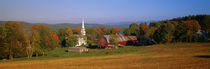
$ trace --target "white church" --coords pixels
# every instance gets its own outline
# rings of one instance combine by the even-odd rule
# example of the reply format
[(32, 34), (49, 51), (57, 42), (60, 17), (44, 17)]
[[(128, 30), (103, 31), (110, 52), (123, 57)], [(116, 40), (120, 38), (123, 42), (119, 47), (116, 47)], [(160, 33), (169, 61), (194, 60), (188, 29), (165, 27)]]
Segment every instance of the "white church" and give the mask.
[(76, 46), (86, 46), (87, 44), (87, 40), (85, 28), (84, 20), (82, 20), (81, 34), (77, 35), (75, 35), (77, 38), (78, 42)]

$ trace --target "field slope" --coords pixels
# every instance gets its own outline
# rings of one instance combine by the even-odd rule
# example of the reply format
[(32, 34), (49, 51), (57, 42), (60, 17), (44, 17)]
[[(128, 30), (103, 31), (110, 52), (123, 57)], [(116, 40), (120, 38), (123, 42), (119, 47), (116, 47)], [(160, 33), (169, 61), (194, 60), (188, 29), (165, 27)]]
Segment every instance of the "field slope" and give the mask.
[[(136, 49), (133, 50), (140, 49), (146, 49), (144, 50), (134, 51), (132, 52), (119, 54), (105, 55), (94, 56), (74, 57), (69, 58), (49, 59), (39, 60), (21, 61), (1, 62), (0, 65), (0, 69), (140, 69), (138, 68), (147, 69), (178, 69), (182, 68), (193, 69), (209, 69), (210, 67), (210, 43), (180, 43), (176, 44), (173, 44), (157, 45), (138, 47), (132, 47)], [(126, 49), (124, 49), (120, 51), (126, 51)], [(132, 48), (131, 46), (128, 48)], [(89, 51), (93, 51), (95, 50), (91, 50)]]

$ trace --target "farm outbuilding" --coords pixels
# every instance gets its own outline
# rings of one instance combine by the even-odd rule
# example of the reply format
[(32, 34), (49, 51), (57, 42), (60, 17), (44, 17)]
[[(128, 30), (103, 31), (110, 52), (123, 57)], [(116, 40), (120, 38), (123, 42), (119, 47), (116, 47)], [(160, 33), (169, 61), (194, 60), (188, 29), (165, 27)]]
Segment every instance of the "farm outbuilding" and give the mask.
[(118, 34), (114, 35), (104, 35), (100, 37), (99, 36), (98, 43), (98, 47), (106, 47), (114, 45), (110, 42), (110, 41), (111, 38), (115, 38), (117, 42), (117, 43), (119, 46), (123, 46), (129, 44), (135, 44), (136, 40), (137, 42), (137, 37), (135, 36), (126, 36), (121, 34)]

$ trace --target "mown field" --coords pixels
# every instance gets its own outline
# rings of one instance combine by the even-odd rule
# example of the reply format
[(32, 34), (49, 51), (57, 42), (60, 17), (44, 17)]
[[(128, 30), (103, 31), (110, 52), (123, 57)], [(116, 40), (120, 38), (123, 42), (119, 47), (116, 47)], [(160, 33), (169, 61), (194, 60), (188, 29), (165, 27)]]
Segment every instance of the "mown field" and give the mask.
[(181, 68), (186, 69), (184, 68), (191, 69), (210, 69), (210, 43), (177, 43), (175, 44), (163, 44), (147, 46), (128, 46), (114, 50), (102, 49), (92, 49), (87, 53), (73, 53), (65, 52), (66, 48), (59, 48), (55, 50), (48, 52), (47, 51), (47, 56), (41, 57), (37, 57), (29, 59), (22, 59), (8, 60), (0, 61), (0, 69), (140, 69), (138, 68), (147, 69), (179, 69)]

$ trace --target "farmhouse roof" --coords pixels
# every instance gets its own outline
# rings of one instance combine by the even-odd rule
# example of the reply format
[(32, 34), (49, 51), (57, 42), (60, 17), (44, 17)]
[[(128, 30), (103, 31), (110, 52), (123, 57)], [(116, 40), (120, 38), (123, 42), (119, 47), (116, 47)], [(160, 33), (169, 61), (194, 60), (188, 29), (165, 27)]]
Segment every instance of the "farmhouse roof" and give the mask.
[(118, 34), (114, 35), (104, 35), (104, 36), (109, 44), (111, 42), (109, 41), (111, 37), (112, 38), (116, 38), (117, 41), (120, 42), (132, 40), (137, 40), (137, 37), (135, 36), (125, 36), (121, 34)]

